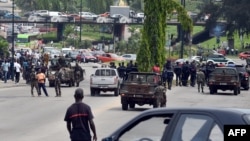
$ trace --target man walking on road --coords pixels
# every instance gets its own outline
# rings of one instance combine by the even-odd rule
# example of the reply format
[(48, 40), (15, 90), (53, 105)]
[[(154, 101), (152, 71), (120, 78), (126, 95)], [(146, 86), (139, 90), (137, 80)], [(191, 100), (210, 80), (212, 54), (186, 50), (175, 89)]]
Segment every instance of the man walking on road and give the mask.
[(20, 79), (20, 75), (22, 68), (19, 62), (20, 61), (16, 61), (14, 64), (14, 69), (15, 67), (14, 71), (15, 69), (15, 83), (18, 84)]
[(97, 138), (95, 125), (93, 121), (93, 115), (90, 106), (82, 102), (83, 96), (84, 98), (83, 89), (79, 88), (78, 87), (75, 91), (74, 97), (75, 99), (75, 103), (70, 106), (67, 110), (64, 120), (65, 121), (67, 122), (67, 129), (70, 135), (71, 141), (90, 141), (92, 140), (91, 138), (90, 129), (91, 129), (93, 133), (93, 141), (97, 141)]
[(8, 72), (10, 67), (10, 63), (6, 60), (2, 63), (2, 67), (1, 65), (3, 72), (4, 83), (7, 83), (7, 78), (8, 80), (7, 76), (8, 78)]

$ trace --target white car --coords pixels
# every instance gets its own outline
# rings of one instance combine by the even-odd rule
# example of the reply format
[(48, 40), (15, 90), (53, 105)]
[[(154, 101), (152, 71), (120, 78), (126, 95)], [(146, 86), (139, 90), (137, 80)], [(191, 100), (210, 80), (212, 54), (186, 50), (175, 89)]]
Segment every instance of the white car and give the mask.
[(136, 17), (137, 16), (139, 18), (144, 18), (144, 13), (137, 13)]
[(88, 20), (95, 20), (100, 16), (98, 15), (97, 15), (91, 12), (79, 12), (79, 14), (83, 19)]
[(200, 62), (201, 58), (201, 56), (191, 56), (190, 60), (194, 60)]
[(136, 54), (125, 54), (121, 56), (124, 58), (126, 59), (124, 60), (131, 61), (136, 61)]
[(35, 13), (36, 14), (33, 14), (28, 17), (28, 21), (31, 22), (42, 22), (46, 21), (46, 18), (40, 15)]
[(112, 14), (110, 18), (115, 19), (119, 19), (119, 23), (130, 23), (131, 21), (129, 18), (121, 14), (113, 14), (113, 16)]
[(69, 18), (65, 16), (54, 16), (52, 17), (51, 18), (51, 22), (68, 22), (69, 20)]

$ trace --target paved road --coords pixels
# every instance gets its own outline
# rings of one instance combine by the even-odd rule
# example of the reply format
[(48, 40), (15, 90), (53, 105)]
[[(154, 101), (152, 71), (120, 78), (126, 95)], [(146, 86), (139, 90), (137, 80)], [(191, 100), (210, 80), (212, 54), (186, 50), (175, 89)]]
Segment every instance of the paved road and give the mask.
[[(0, 114), (1, 112), (0, 121), (1, 121), (0, 128), (0, 136), (1, 140), (8, 141), (18, 140), (19, 141), (52, 141), (56, 140), (61, 141), (69, 141), (69, 136), (66, 128), (66, 124), (63, 120), (65, 112), (68, 106), (74, 102), (73, 95), (75, 87), (71, 87), (64, 86), (62, 89), (62, 97), (55, 97), (55, 89), (47, 87), (50, 97), (46, 97), (43, 95), (40, 97), (31, 97), (30, 92), (30, 87), (25, 85), (25, 86), (0, 89)], [(84, 89), (85, 95), (84, 102), (91, 106), (95, 117), (94, 122), (95, 120), (99, 140), (106, 136), (130, 119), (146, 109), (150, 109), (153, 107), (148, 105), (140, 106), (136, 105), (135, 109), (124, 111), (121, 110), (120, 97), (113, 96), (113, 93), (103, 93), (101, 96), (91, 97), (89, 89), (89, 75), (94, 72), (91, 64), (85, 64), (84, 68), (86, 69), (87, 75), (86, 79), (79, 86)], [(250, 108), (250, 100), (249, 91), (241, 91), (241, 94), (237, 96), (232, 95), (232, 91), (217, 91), (220, 93), (215, 95), (210, 95), (207, 87), (205, 90), (205, 94), (198, 93), (197, 88), (189, 87), (174, 87), (171, 91), (167, 91), (168, 102), (167, 103), (167, 107), (199, 107), (203, 106), (230, 107)]]

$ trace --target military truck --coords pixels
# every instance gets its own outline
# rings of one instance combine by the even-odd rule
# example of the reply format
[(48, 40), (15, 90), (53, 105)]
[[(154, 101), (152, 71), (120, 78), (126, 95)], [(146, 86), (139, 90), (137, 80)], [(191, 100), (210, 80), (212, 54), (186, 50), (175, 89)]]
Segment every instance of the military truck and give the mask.
[(217, 92), (217, 90), (221, 90), (224, 91), (229, 90), (233, 91), (234, 96), (235, 95), (240, 94), (240, 90), (241, 84), (239, 75), (237, 69), (232, 67), (217, 67), (209, 76), (208, 87), (209, 85), (210, 94), (218, 93)]
[(58, 69), (61, 74), (62, 72), (61, 84), (65, 84), (69, 86), (69, 87), (77, 85), (78, 87), (80, 82), (81, 81), (83, 80), (83, 74), (79, 74), (80, 79), (78, 78), (79, 79), (74, 78), (76, 77), (74, 74), (74, 65), (73, 68), (70, 64), (71, 60), (65, 58), (64, 61), (65, 61), (64, 65), (60, 65), (57, 58), (55, 58), (50, 61), (51, 65), (49, 66), (48, 75), (49, 86), (52, 87), (54, 86), (55, 80), (55, 73)]
[(136, 104), (140, 106), (142, 106), (146, 104), (153, 105), (154, 108), (161, 107), (159, 106), (164, 107), (165, 104), (166, 106), (166, 98), (160, 98), (155, 95), (155, 89), (158, 85), (158, 82), (161, 81), (161, 77), (162, 76), (157, 73), (149, 72), (131, 72), (130, 74), (129, 72), (127, 79), (123, 81), (120, 87), (120, 92), (122, 108), (124, 110), (128, 110), (128, 106), (131, 108), (135, 108)]

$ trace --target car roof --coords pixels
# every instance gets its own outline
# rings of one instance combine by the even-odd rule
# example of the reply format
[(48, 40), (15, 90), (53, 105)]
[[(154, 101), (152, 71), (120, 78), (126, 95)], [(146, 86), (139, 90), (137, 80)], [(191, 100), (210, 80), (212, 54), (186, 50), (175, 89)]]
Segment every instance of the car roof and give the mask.
[[(175, 113), (180, 113), (178, 112), (185, 113), (191, 113), (189, 114), (195, 113), (199, 114), (200, 113), (205, 113), (214, 115), (216, 117), (222, 119), (220, 120), (224, 120), (224, 123), (226, 123), (230, 124), (230, 122), (241, 122), (243, 121), (243, 115), (250, 115), (250, 109), (238, 108), (232, 108), (214, 107), (170, 107), (166, 108), (160, 108), (150, 109), (142, 112), (140, 115), (141, 116), (154, 114)], [(238, 117), (238, 120), (241, 119), (242, 121), (236, 121), (235, 117)], [(249, 122), (248, 120), (247, 122)]]

